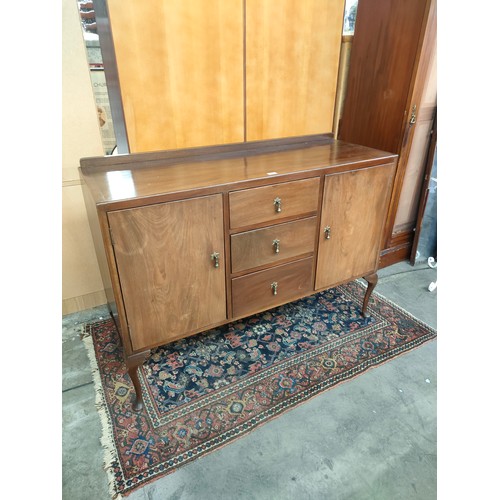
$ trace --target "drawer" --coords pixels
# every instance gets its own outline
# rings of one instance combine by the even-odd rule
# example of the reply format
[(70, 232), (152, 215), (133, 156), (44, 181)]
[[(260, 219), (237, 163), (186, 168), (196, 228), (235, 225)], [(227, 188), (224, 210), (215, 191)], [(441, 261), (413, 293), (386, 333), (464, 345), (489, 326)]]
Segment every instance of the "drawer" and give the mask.
[[(312, 292), (313, 258), (309, 257), (292, 263), (280, 265), (270, 269), (253, 273), (240, 277), (232, 279), (232, 294), (233, 316), (238, 317), (255, 313), (304, 296)], [(273, 290), (273, 284), (277, 285), (275, 290)]]
[(317, 217), (311, 217), (302, 220), (274, 225), (269, 227), (231, 235), (231, 258), (232, 272), (234, 273), (272, 263), (278, 263), (283, 260), (314, 252), (317, 221)]
[(261, 187), (231, 192), (229, 196), (230, 218), (230, 228), (235, 228), (268, 222), (278, 221), (285, 218), (316, 212), (318, 208), (319, 185), (320, 181), (317, 176), (316, 178), (287, 182)]

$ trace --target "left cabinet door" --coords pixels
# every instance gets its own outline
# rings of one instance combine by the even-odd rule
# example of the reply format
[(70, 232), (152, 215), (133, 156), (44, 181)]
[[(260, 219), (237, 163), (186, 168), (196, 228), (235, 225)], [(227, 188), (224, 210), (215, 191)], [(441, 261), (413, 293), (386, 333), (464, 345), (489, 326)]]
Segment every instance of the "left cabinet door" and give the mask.
[(222, 194), (115, 211), (108, 214), (119, 280), (132, 344), (134, 351), (168, 342), (183, 337), (226, 319), (225, 267)]

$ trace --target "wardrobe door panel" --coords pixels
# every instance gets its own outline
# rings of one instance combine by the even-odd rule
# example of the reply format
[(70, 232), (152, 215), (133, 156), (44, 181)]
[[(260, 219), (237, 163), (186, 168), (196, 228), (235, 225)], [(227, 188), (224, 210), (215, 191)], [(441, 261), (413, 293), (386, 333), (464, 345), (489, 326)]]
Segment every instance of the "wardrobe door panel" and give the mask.
[(150, 0), (142, 2), (125, 2), (117, 0), (107, 0), (130, 152), (141, 152), (239, 142), (244, 141), (243, 62), (243, 0)]
[(247, 141), (323, 133), (331, 133), (332, 129), (341, 41), (344, 0), (246, 0), (246, 111)]

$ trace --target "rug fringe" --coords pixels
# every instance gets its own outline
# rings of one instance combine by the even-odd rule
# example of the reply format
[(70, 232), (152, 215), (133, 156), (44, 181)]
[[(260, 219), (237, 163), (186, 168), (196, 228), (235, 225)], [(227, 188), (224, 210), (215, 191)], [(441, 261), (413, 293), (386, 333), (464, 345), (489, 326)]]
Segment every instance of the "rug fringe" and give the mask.
[(101, 382), (97, 360), (95, 354), (93, 341), (90, 329), (93, 325), (89, 325), (89, 333), (86, 332), (86, 325), (83, 325), (81, 338), (86, 348), (89, 360), (96, 394), (95, 405), (97, 411), (100, 418), (102, 429), (102, 434), (100, 441), (104, 451), (103, 466), (108, 478), (108, 490), (110, 495), (113, 500), (120, 500), (124, 497), (116, 490), (112, 466), (113, 462), (119, 462), (119, 458), (114, 444), (111, 420), (107, 410), (104, 392)]

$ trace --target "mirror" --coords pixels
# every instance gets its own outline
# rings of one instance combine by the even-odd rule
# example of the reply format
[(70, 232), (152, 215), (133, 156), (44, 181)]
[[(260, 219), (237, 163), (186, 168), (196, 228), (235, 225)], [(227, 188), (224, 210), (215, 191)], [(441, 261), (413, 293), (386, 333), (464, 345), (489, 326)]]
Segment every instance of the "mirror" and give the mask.
[(104, 151), (106, 155), (110, 155), (116, 152), (116, 140), (111, 111), (110, 102), (104, 69), (103, 61), (97, 28), (96, 15), (93, 1), (81, 1), (77, 1), (78, 6), (86, 51), (91, 81), (96, 108), (98, 116), (102, 142)]

